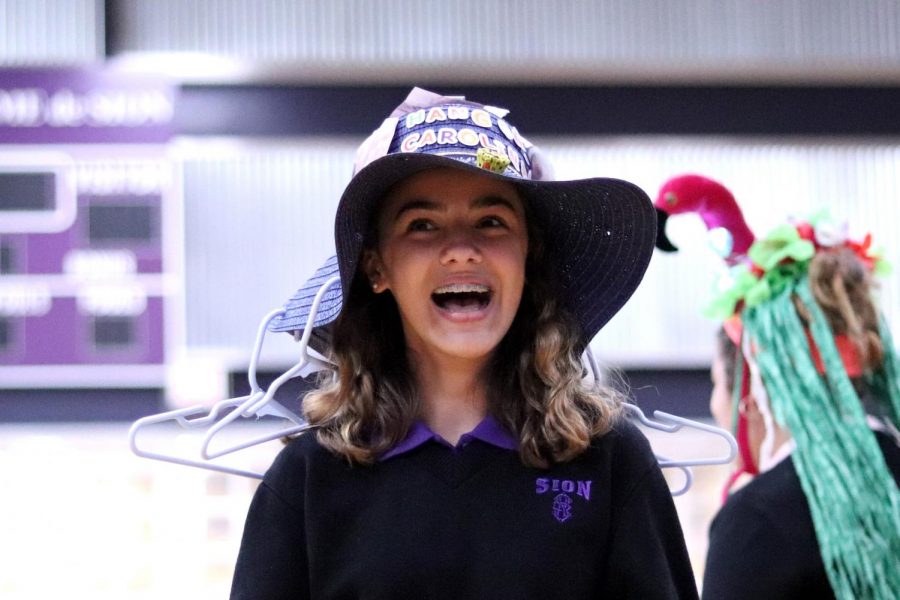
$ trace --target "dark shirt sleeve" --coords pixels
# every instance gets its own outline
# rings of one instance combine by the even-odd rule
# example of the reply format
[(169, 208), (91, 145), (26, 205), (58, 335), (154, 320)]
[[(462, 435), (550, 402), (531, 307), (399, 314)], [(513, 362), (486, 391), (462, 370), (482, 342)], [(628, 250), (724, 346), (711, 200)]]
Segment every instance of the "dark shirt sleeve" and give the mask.
[(234, 600), (300, 600), (310, 598), (303, 514), (299, 510), (284, 500), (268, 482), (264, 481), (257, 489), (248, 512), (241, 545), (234, 573), (230, 598)]
[(646, 451), (652, 461), (625, 496), (620, 508), (614, 518), (606, 583), (607, 593), (602, 597), (645, 600), (666, 599), (694, 599), (698, 597), (696, 584), (678, 516), (667, 484), (647, 445)]

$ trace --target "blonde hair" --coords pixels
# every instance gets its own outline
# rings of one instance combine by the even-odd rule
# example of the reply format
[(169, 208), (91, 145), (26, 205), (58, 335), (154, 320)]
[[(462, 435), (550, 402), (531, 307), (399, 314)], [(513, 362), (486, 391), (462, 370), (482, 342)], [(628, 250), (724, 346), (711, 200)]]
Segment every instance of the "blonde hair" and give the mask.
[(508, 389), (510, 393), (493, 396), (493, 409), (505, 426), (518, 434), (520, 458), (525, 465), (544, 468), (551, 464), (571, 460), (587, 449), (593, 437), (606, 433), (620, 414), (622, 397), (616, 390), (599, 384), (585, 385), (579, 350), (577, 330), (556, 306), (555, 300), (548, 300), (538, 313), (533, 342), (526, 345), (518, 357), (516, 367), (504, 377), (504, 368), (499, 366), (493, 370), (495, 390)]
[[(859, 354), (861, 366), (868, 371), (876, 370), (883, 364), (884, 351), (879, 331), (879, 319), (878, 312), (872, 297), (873, 277), (864, 263), (849, 249), (841, 248), (836, 250), (820, 252), (812, 259), (809, 268), (810, 288), (817, 303), (823, 311), (835, 335), (845, 335), (851, 339)], [(811, 319), (801, 304), (797, 303), (798, 311), (805, 322), (809, 323)]]
[[(514, 322), (495, 350), (482, 378), (487, 391), (489, 412), (519, 440), (519, 457), (525, 465), (541, 468), (573, 459), (588, 448), (593, 438), (608, 431), (620, 413), (621, 395), (611, 388), (585, 382), (580, 358), (581, 334), (571, 315), (556, 301), (553, 275), (543, 257), (540, 229), (528, 218), (529, 254), (526, 264), (526, 287)], [(331, 359), (338, 365), (337, 374), (303, 399), (303, 412), (322, 445), (353, 463), (369, 464), (404, 438), (419, 412), (419, 402), (408, 359), (397, 306), (389, 293), (374, 295), (358, 273), (334, 330)]]

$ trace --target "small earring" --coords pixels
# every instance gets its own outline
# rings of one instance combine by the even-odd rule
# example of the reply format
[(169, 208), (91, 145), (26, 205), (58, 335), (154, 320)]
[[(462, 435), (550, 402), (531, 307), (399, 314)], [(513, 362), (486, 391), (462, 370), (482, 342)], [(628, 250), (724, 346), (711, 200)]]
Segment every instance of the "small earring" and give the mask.
[(743, 416), (748, 417), (755, 416), (752, 412), (754, 407), (751, 404), (751, 397), (745, 396), (739, 401), (738, 408), (738, 412)]
[(378, 291), (379, 284), (377, 282), (373, 282), (371, 285), (373, 291), (376, 292)]

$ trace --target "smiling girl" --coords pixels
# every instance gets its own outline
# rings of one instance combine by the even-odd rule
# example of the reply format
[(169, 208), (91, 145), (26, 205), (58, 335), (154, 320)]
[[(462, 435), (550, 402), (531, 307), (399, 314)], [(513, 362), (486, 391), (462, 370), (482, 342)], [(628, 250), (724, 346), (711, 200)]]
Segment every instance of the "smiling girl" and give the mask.
[[(695, 598), (697, 590), (670, 494), (646, 439), (621, 414), (617, 394), (583, 378), (581, 351), (634, 292), (649, 262), (656, 234), (655, 212), (645, 194), (631, 183), (609, 179), (550, 182), (548, 164), (505, 118), (504, 110), (416, 89), (360, 148), (356, 172), (341, 198), (335, 224), (337, 258), (317, 273), (316, 281), (338, 270), (342, 289), (321, 305), (316, 326), (327, 333), (336, 373), (302, 401), (310, 430), (287, 445), (268, 472), (250, 507), (233, 583), (232, 598)], [(274, 330), (295, 330), (304, 317), (292, 303)]]

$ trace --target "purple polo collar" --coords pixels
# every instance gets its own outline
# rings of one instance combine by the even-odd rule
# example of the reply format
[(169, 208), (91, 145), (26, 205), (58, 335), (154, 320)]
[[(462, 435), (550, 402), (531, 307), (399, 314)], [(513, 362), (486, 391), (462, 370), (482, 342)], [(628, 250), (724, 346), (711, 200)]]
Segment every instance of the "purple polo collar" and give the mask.
[(450, 448), (461, 449), (473, 440), (478, 440), (506, 450), (517, 450), (518, 442), (498, 421), (488, 414), (471, 432), (462, 435), (455, 447), (430, 429), (426, 424), (420, 421), (415, 422), (405, 438), (395, 446), (380, 457), (378, 461), (384, 461), (414, 449), (429, 441), (433, 440)]

